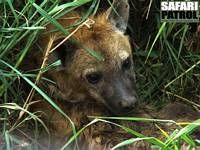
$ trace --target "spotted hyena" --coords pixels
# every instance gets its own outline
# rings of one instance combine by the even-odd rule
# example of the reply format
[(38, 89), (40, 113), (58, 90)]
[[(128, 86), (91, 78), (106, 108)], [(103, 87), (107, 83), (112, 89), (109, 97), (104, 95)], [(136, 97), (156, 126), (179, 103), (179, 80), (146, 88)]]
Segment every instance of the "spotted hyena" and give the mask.
[[(44, 76), (54, 81), (57, 85), (41, 81), (41, 86), (47, 89), (55, 102), (72, 120), (75, 124), (77, 128), (81, 128), (89, 122), (88, 116), (101, 116), (122, 115), (133, 112), (138, 98), (136, 91), (135, 75), (134, 70), (131, 45), (129, 41), (129, 38), (125, 33), (127, 26), (129, 15), (129, 5), (127, 0), (114, 0), (111, 8), (104, 12), (96, 16), (89, 17), (90, 21), (94, 23), (88, 26), (88, 24), (81, 26), (77, 31), (73, 29), (69, 31), (74, 33), (70, 39), (60, 44), (66, 37), (66, 35), (59, 31), (52, 25), (48, 23), (46, 31), (42, 33), (38, 41), (39, 46), (44, 52), (37, 52), (34, 48), (34, 54), (30, 56), (35, 59), (36, 64), (39, 65), (43, 61), (45, 50), (58, 47), (48, 55), (48, 64), (51, 64), (59, 60), (61, 61), (61, 65), (47, 71)], [(32, 107), (32, 111), (42, 111), (46, 114), (42, 117), (53, 131), (55, 139), (64, 139), (71, 134), (71, 129), (69, 121), (68, 121), (48, 103), (41, 99), (41, 103), (37, 103)], [(86, 141), (88, 149), (94, 149), (95, 144), (94, 137), (106, 130), (114, 130), (110, 125), (101, 123), (98, 125), (89, 127), (83, 134), (82, 138)], [(72, 12), (56, 20), (64, 27), (68, 27), (76, 22), (81, 18), (81, 14), (77, 12)], [(88, 49), (102, 57), (94, 57), (88, 51)], [(35, 100), (40, 100), (36, 95)], [(102, 149), (101, 145), (99, 149)]]

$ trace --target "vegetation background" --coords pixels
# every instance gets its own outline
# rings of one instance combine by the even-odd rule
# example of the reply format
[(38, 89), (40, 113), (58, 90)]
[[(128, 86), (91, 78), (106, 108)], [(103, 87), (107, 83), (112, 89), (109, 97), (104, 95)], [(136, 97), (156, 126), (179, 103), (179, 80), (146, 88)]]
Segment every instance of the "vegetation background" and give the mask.
[[(135, 68), (137, 75), (137, 82), (141, 99), (148, 103), (152, 103), (157, 107), (161, 107), (168, 102), (180, 101), (193, 106), (198, 112), (200, 107), (200, 26), (196, 23), (162, 23), (159, 16), (160, 4), (160, 0), (129, 0), (131, 7), (129, 25), (127, 32), (130, 36), (134, 56)], [(72, 28), (75, 28), (88, 18), (89, 15), (98, 13), (108, 8), (111, 3), (110, 1), (96, 0), (13, 0), (0, 0), (0, 148), (12, 149), (13, 145), (22, 145), (21, 141), (12, 134), (14, 130), (20, 130), (20, 128), (26, 126), (27, 123), (34, 124), (33, 126), (45, 126), (36, 113), (32, 113), (27, 110), (28, 106), (31, 105), (31, 101), (27, 100), (27, 93), (20, 84), (24, 81), (31, 85), (33, 89), (44, 97), (48, 101), (61, 113), (64, 113), (53, 102), (50, 97), (39, 88), (36, 83), (40, 77), (41, 73), (46, 71), (52, 66), (49, 66), (41, 71), (40, 69), (27, 72), (22, 72), (19, 67), (37, 40), (38, 36), (49, 22), (55, 25), (61, 31), (66, 32), (66, 30), (56, 22), (56, 18), (76, 9), (84, 12), (83, 18)], [(194, 139), (190, 138), (190, 132), (199, 127), (200, 120), (196, 120), (195, 124), (189, 124), (183, 128), (177, 128), (176, 133), (169, 135), (166, 141), (163, 141), (161, 145), (166, 149), (178, 149), (180, 141), (183, 140), (193, 147), (198, 144), (200, 139)], [(156, 145), (161, 146), (157, 139), (154, 138), (148, 141)], [(143, 137), (138, 135), (137, 137), (142, 139), (150, 137)], [(131, 143), (126, 141), (121, 146)], [(162, 134), (166, 134), (163, 130)], [(131, 142), (135, 142), (133, 139)]]

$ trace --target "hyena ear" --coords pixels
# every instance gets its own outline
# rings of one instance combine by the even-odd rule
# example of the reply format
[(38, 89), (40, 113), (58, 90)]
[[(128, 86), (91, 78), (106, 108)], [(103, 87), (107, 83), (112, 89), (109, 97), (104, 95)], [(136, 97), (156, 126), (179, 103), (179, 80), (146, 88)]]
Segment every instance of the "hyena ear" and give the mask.
[[(60, 71), (66, 69), (66, 66), (70, 64), (70, 62), (72, 62), (73, 57), (77, 48), (77, 45), (74, 43), (68, 40), (66, 41), (53, 51), (49, 56), (48, 60), (48, 64), (50, 64), (54, 63), (59, 60), (61, 61), (61, 64), (55, 68), (57, 69), (55, 70)], [(63, 40), (60, 40), (55, 42), (55, 46), (61, 41)]]
[(113, 2), (111, 6), (107, 11), (107, 19), (112, 23), (115, 28), (123, 33), (125, 33), (128, 23), (129, 15), (129, 7), (128, 0), (113, 0)]

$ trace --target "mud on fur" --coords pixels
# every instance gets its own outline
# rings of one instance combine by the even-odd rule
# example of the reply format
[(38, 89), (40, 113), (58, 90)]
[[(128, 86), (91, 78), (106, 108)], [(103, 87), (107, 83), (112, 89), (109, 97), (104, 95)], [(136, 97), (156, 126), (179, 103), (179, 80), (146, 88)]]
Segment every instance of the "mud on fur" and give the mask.
[[(118, 1), (116, 0), (108, 10), (96, 16), (90, 16), (90, 20), (94, 22), (90, 27), (82, 25), (70, 38), (74, 40), (69, 39), (60, 44), (66, 37), (61, 31), (53, 31), (57, 29), (52, 25), (48, 23), (46, 31), (41, 34), (38, 43), (39, 46), (42, 51), (38, 51), (37, 47), (33, 49), (28, 60), (32, 60), (32, 63), (28, 62), (24, 64), (29, 64), (28, 69), (37, 69), (46, 58), (49, 65), (59, 60), (61, 61), (61, 65), (47, 71), (44, 76), (56, 82), (56, 85), (55, 85), (42, 81), (38, 84), (47, 90), (51, 95), (56, 103), (74, 122), (77, 128), (81, 128), (85, 124), (89, 122), (88, 116), (94, 116), (98, 115), (102, 116), (117, 115), (123, 115), (134, 111), (138, 98), (136, 90), (135, 77), (132, 55), (132, 50), (129, 38), (125, 33), (127, 26), (129, 15), (129, 5), (127, 0)], [(46, 102), (43, 101), (39, 96), (35, 96), (34, 101), (41, 100), (40, 102), (31, 107), (31, 111), (42, 111), (46, 114), (42, 117), (53, 131), (55, 137), (62, 139), (70, 135), (72, 131), (68, 122)], [(78, 21), (81, 17), (81, 12), (71, 12), (56, 20), (64, 27), (68, 27)], [(86, 51), (84, 48), (89, 48), (103, 56), (103, 60), (99, 60)], [(47, 55), (47, 50), (54, 49)], [(92, 133), (88, 133), (87, 137), (91, 136)], [(69, 31), (73, 33), (74, 29)]]

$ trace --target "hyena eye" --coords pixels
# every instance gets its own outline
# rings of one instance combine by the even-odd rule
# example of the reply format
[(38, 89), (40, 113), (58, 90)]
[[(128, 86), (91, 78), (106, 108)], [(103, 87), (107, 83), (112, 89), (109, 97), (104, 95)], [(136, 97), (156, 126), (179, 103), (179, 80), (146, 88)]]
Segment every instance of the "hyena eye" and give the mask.
[(130, 57), (125, 60), (124, 61), (122, 64), (122, 70), (129, 70), (131, 67), (131, 58)]
[(87, 79), (89, 83), (94, 84), (96, 84), (101, 80), (102, 76), (100, 73), (93, 73), (86, 75), (86, 79)]

